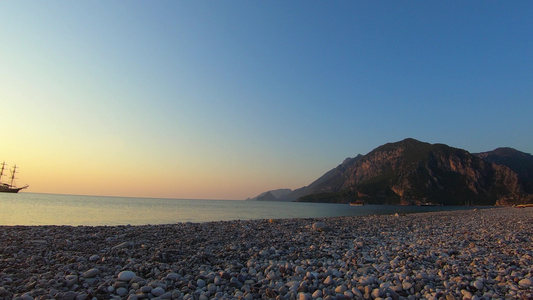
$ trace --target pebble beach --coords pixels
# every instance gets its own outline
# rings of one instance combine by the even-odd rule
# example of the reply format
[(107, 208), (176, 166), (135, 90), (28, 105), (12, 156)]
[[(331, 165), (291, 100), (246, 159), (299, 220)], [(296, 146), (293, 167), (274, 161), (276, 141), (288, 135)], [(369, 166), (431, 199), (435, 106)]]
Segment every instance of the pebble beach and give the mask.
[(533, 208), (492, 208), (475, 210), (392, 215), (303, 219), (256, 220), (133, 226), (0, 226), (0, 299), (243, 299), (508, 299), (533, 299)]

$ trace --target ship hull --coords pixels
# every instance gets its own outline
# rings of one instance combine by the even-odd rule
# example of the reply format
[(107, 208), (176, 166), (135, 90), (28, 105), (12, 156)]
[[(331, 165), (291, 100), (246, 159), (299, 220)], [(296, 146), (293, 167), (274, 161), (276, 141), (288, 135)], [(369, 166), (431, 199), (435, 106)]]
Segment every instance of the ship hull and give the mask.
[(14, 188), (10, 187), (0, 186), (0, 193), (17, 193), (21, 190), (27, 188), (27, 186), (19, 188)]

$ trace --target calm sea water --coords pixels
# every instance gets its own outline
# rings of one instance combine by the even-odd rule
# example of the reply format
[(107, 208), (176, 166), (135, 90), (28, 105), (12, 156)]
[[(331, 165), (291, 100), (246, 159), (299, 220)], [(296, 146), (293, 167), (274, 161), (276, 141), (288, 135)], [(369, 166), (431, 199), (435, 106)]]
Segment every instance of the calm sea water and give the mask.
[(144, 198), (108, 197), (26, 193), (12, 194), (0, 193), (0, 225), (124, 225), (169, 224), (181, 222), (198, 222), (278, 218), (301, 218), (343, 216), (357, 216), (377, 214), (409, 213), (430, 211), (472, 209), (472, 207), (423, 207), (407, 206), (367, 205), (360, 207), (356, 207), (345, 204), (301, 203), (247, 201), (231, 200), (199, 200)]

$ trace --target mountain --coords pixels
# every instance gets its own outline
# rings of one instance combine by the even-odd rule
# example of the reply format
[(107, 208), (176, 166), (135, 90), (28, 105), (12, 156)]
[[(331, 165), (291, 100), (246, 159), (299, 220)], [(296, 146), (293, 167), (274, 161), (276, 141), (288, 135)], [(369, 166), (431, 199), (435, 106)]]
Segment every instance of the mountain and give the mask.
[[(494, 151), (474, 155), (464, 150), (441, 144), (430, 144), (409, 138), (398, 142), (385, 144), (366, 154), (347, 159), (340, 165), (326, 173), (308, 186), (297, 189), (281, 197), (276, 197), (277, 200), (294, 201), (347, 203), (358, 200), (373, 204), (392, 204), (417, 205), (430, 202), (446, 205), (504, 205), (524, 203), (533, 199), (530, 190), (533, 176), (528, 178), (533, 169), (529, 166), (520, 169), (531, 155), (514, 150)], [(508, 163), (501, 163), (503, 159)]]
[(265, 192), (255, 197), (246, 199), (246, 200), (261, 201), (286, 201), (286, 197), (293, 191), (290, 189), (276, 189), (278, 190), (273, 190)]
[(498, 148), (492, 151), (480, 153), (476, 153), (475, 155), (485, 160), (495, 164), (507, 166), (516, 173), (522, 181), (524, 190), (527, 194), (533, 194), (533, 155), (516, 150), (516, 149), (505, 147), (503, 148)]

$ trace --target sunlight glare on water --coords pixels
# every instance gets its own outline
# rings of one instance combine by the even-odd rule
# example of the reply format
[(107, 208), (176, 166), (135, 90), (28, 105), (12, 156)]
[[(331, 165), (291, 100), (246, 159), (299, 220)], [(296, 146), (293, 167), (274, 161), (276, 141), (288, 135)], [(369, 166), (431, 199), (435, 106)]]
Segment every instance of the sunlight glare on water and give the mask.
[(181, 222), (198, 222), (282, 218), (305, 218), (380, 214), (407, 213), (426, 211), (466, 209), (466, 207), (427, 207), (376, 205), (368, 205), (361, 207), (353, 207), (345, 204), (241, 201), (239, 200), (194, 200), (174, 199), (110, 197), (66, 195), (24, 193), (14, 194), (0, 193), (0, 225), (87, 225), (91, 226), (106, 225), (126, 225), (169, 224)]

